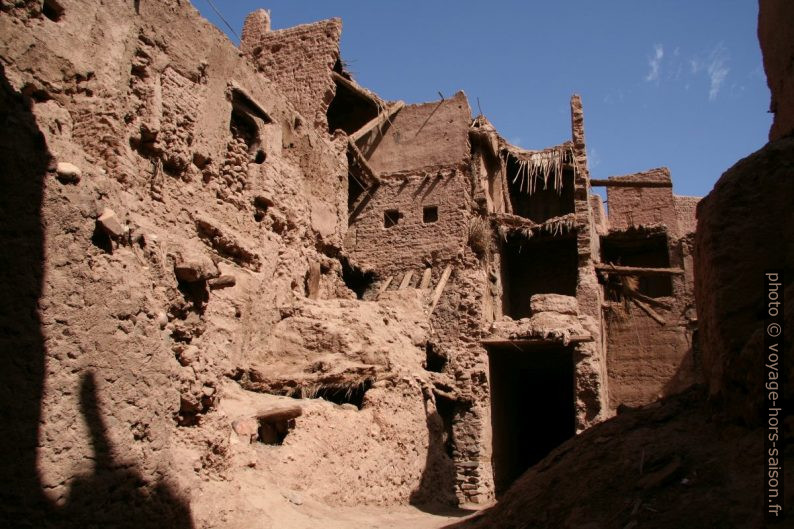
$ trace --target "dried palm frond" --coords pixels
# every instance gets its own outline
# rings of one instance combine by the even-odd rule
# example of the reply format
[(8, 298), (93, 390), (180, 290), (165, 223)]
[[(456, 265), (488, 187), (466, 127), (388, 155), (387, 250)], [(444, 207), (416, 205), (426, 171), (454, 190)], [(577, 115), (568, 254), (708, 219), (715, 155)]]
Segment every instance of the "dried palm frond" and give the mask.
[(481, 258), (490, 254), (491, 250), (492, 236), (492, 230), (490, 222), (486, 217), (475, 216), (470, 219), (468, 229), (468, 243), (476, 255)]
[(525, 191), (529, 194), (533, 194), (541, 182), (544, 190), (548, 188), (550, 181), (554, 190), (561, 195), (563, 184), (563, 174), (564, 164), (573, 161), (573, 151), (571, 145), (566, 143), (562, 145), (539, 151), (529, 151), (512, 148), (504, 149), (502, 156), (502, 163), (507, 167), (508, 157), (512, 157), (519, 167), (512, 180), (511, 184), (518, 184), (519, 191)]

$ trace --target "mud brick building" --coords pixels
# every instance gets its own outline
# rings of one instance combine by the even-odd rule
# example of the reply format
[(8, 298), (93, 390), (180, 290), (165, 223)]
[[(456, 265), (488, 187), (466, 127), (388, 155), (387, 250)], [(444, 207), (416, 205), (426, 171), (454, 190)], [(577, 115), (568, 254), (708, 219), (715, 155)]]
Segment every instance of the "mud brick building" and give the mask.
[[(269, 11), (256, 11), (247, 18), (238, 48), (186, 2), (20, 0), (0, 3), (0, 95), (3, 145), (0, 162), (10, 176), (0, 206), (8, 249), (2, 268), (5, 303), (0, 308), (4, 357), (7, 435), (0, 437), (6, 488), (0, 505), (32, 525), (101, 526), (246, 527), (254, 520), (275, 528), (294, 518), (308, 528), (331, 515), (366, 517), (364, 506), (487, 504), (560, 444), (623, 411), (681, 391), (699, 380), (701, 369), (693, 291), (693, 236), (697, 198), (675, 196), (666, 168), (600, 180), (590, 179), (582, 101), (571, 97), (571, 136), (530, 151), (508, 143), (484, 115), (474, 115), (463, 91), (418, 105), (386, 100), (356, 82), (339, 53), (342, 23), (338, 18), (272, 31)], [(606, 187), (606, 202), (593, 190)]]
[[(431, 397), (443, 422), (445, 453), (433, 464), (454, 468), (456, 497), (461, 502), (484, 502), (506, 489), (517, 476), (567, 438), (614, 414), (619, 406), (638, 406), (688, 387), (696, 380), (693, 340), (697, 322), (693, 299), (691, 248), (696, 198), (674, 196), (667, 168), (597, 181), (589, 179), (582, 105), (578, 95), (571, 98), (571, 137), (559, 145), (539, 150), (524, 150), (506, 142), (483, 115), (473, 117), (465, 93), (418, 105), (384, 101), (352, 80), (338, 56), (339, 22), (332, 20), (273, 32), (267, 31), (267, 15), (260, 11), (249, 16), (241, 45), (264, 74), (271, 77), (320, 131), (347, 138), (348, 180), (348, 227), (341, 250), (357, 270), (359, 296), (372, 301), (396, 291), (416, 289), (426, 300), (432, 331), (426, 345), (426, 368), (432, 372)], [(608, 216), (593, 189), (596, 185), (607, 187)]]

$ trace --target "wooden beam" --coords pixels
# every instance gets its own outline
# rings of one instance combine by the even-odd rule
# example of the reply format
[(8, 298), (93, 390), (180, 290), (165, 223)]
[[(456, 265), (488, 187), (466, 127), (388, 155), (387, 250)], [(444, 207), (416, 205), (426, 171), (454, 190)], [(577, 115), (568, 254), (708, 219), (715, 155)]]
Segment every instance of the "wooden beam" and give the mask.
[(319, 262), (313, 261), (309, 265), (308, 275), (306, 283), (307, 291), (307, 297), (314, 300), (319, 299), (321, 274), (321, 266)]
[(432, 313), (439, 300), (448, 281), (452, 271), (452, 265), (447, 265), (433, 293), (430, 309), (430, 313)]
[(364, 125), (350, 136), (351, 141), (357, 142), (375, 128), (381, 126), (386, 122), (405, 105), (403, 101), (398, 101)]
[(428, 289), (430, 286), (432, 274), (432, 269), (427, 267), (424, 272), (419, 286), (420, 289)]
[(398, 290), (402, 290), (404, 289), (409, 285), (413, 275), (413, 270), (409, 270), (404, 276), (399, 286)]
[(349, 138), (348, 145), (357, 164), (362, 170), (366, 186), (371, 186), (375, 183), (380, 183), (380, 179), (377, 173), (372, 168), (363, 154), (353, 140)]
[(302, 408), (297, 405), (292, 405), (288, 406), (282, 406), (274, 408), (259, 410), (256, 413), (256, 418), (261, 421), (272, 422), (293, 419), (302, 415)]
[[(494, 338), (480, 340), (480, 343), (486, 346), (533, 346), (551, 344), (560, 344), (563, 339), (535, 338), (505, 339)], [(569, 338), (569, 344), (572, 344), (595, 341), (591, 335), (587, 334), (588, 335), (574, 335)]]
[(383, 292), (385, 292), (391, 284), (394, 277), (393, 275), (390, 275), (386, 281), (382, 284), (378, 291), (377, 295), (375, 299), (377, 300)]
[(595, 266), (596, 271), (610, 273), (618, 275), (643, 275), (648, 276), (671, 275), (684, 275), (684, 270), (680, 268), (659, 268), (643, 267), (621, 266), (601, 263), (597, 263)]
[(379, 105), (379, 101), (370, 94), (356, 83), (348, 79), (336, 72), (332, 72), (332, 77), (335, 82), (344, 86), (355, 93), (359, 96), (370, 101), (375, 105)]
[(650, 307), (641, 301), (633, 298), (632, 301), (658, 323), (662, 325), (666, 325), (666, 322), (662, 316), (660, 315)]
[(596, 179), (590, 179), (590, 185), (593, 187), (618, 187), (663, 188), (673, 188), (672, 182), (668, 181), (631, 180)]

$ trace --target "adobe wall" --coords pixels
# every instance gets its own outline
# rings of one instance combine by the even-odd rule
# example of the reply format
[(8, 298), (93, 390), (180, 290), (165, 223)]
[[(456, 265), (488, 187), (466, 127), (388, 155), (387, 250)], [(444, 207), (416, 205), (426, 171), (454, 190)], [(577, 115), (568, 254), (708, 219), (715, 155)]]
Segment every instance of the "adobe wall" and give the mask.
[(636, 306), (630, 305), (628, 310), (611, 310), (606, 314), (609, 338), (607, 352), (609, 379), (609, 405), (614, 411), (619, 405), (638, 406), (647, 404), (662, 397), (682, 391), (697, 381), (692, 350), (691, 334), (684, 331), (675, 320), (663, 326)]
[(316, 129), (326, 131), (328, 126), (326, 112), (334, 96), (336, 88), (331, 72), (339, 57), (339, 44), (342, 28), (342, 20), (337, 18), (268, 32), (269, 19), (261, 10), (250, 14), (246, 20), (240, 48), (251, 60), (258, 70), (273, 82), (280, 92), (285, 95), (300, 113)]
[[(607, 350), (609, 381), (609, 406), (614, 410), (620, 405), (639, 406), (681, 391), (700, 380), (693, 334), (697, 321), (694, 300), (692, 241), (694, 230), (694, 208), (700, 198), (674, 196), (670, 187), (656, 188), (608, 187), (610, 230), (623, 231), (631, 227), (664, 225), (661, 229), (667, 238), (667, 249), (670, 267), (683, 269), (683, 274), (670, 275), (672, 290), (670, 295), (655, 299), (663, 306), (645, 300), (640, 300), (661, 322), (626, 297), (620, 301), (606, 300), (605, 321), (607, 329)], [(665, 168), (618, 178), (645, 179), (656, 181), (669, 181), (669, 173)], [(640, 239), (644, 236), (638, 231), (637, 235)]]
[(578, 275), (576, 296), (583, 325), (593, 338), (593, 342), (582, 344), (575, 351), (576, 432), (580, 432), (608, 417), (608, 383), (604, 328), (602, 321), (603, 293), (594, 270), (593, 263), (600, 260), (600, 243), (597, 220), (599, 212), (591, 207), (590, 185), (584, 125), (584, 112), (580, 96), (574, 93), (570, 100), (572, 140), (574, 148), (574, 161), (576, 166), (574, 200), (578, 262)]
[[(421, 384), (409, 374), (420, 373), (428, 327), (423, 304), (400, 298), (393, 307), (359, 305), (343, 282), (341, 262), (316, 250), (340, 247), (347, 228), (347, 143), (310, 126), (279, 85), (264, 76), (187, 2), (58, 2), (65, 10), (56, 21), (43, 15), (38, 1), (3, 4), (0, 19), (1, 166), (8, 181), (0, 208), (9, 256), (1, 270), (3, 344), (19, 354), (4, 356), (2, 389), (10, 396), (3, 415), (9, 426), (0, 443), (3, 452), (1, 508), (33, 526), (120, 526), (217, 527), (223, 518), (267, 516), (257, 505), (235, 503), (239, 495), (269, 494), (268, 506), (295, 510), (279, 491), (314, 484), (304, 495), (329, 504), (406, 503), (421, 486), (429, 451), (437, 451), (439, 432), (429, 421)], [(365, 375), (372, 385), (362, 410), (306, 397), (300, 403), (306, 413), (281, 446), (268, 447), (239, 435), (235, 423), (253, 418), (260, 407), (300, 402), (260, 386), (241, 387), (259, 374), (312, 386), (329, 373), (317, 367), (330, 348), (339, 354), (332, 366)], [(233, 120), (233, 101), (241, 96), (256, 128), (256, 156)], [(320, 269), (320, 299), (307, 301), (309, 272)], [(300, 342), (306, 320), (317, 324), (312, 344)], [(320, 40), (335, 41), (338, 23), (328, 22)], [(319, 444), (332, 447), (327, 454), (316, 454)], [(362, 465), (363, 453), (376, 454)]]
[(434, 345), (451, 359), (443, 370), (459, 398), (453, 421), (454, 450), (452, 464), (454, 471), (457, 497), (460, 502), (482, 504), (494, 500), (494, 486), (491, 456), (492, 445), (488, 353), (478, 341), (487, 336), (484, 328), (487, 291), (489, 282), (487, 270), (467, 246), (460, 257), (454, 261), (452, 275), (431, 317)]
[(410, 172), (432, 167), (455, 165), (467, 162), (470, 156), (469, 129), (472, 119), (468, 100), (461, 90), (449, 98), (439, 101), (405, 106), (392, 118), (390, 123), (371, 145), (362, 147), (362, 151), (368, 156), (370, 164), (375, 171), (383, 175), (399, 172)]
[(698, 197), (673, 195), (674, 205), (678, 227), (678, 233), (682, 236), (695, 232), (697, 223), (696, 214), (697, 205), (700, 201), (702, 197)]
[[(360, 266), (375, 270), (382, 275), (415, 270), (414, 278), (417, 283), (425, 266), (445, 263), (457, 257), (466, 243), (468, 220), (466, 196), (468, 183), (467, 168), (459, 167), (397, 177), (385, 178), (349, 228), (345, 241), (345, 248)], [(384, 227), (384, 213), (388, 210), (397, 210), (401, 216), (398, 224), (388, 228)], [(423, 222), (423, 206), (436, 206), (438, 210), (438, 221), (431, 223)]]
[[(665, 224), (672, 235), (677, 233), (677, 220), (676, 211), (673, 199), (672, 187), (643, 188), (639, 187), (616, 187), (612, 186), (607, 188), (607, 204), (609, 224), (611, 229), (625, 229), (633, 226)], [(663, 167), (629, 175), (609, 177), (609, 180), (642, 180), (664, 182), (671, 183), (670, 171)]]

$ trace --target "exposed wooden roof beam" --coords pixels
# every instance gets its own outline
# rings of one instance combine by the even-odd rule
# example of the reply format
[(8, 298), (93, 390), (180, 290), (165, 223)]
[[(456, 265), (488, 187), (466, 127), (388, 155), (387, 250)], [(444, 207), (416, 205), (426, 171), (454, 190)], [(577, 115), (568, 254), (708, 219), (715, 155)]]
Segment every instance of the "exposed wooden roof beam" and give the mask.
[(358, 141), (374, 129), (382, 126), (386, 122), (390, 120), (392, 116), (405, 106), (404, 101), (398, 101), (393, 104), (384, 111), (364, 125), (358, 130), (350, 135), (350, 139), (355, 142)]
[(684, 270), (680, 268), (662, 268), (642, 267), (620, 266), (609, 264), (599, 263), (594, 265), (597, 271), (610, 273), (618, 275), (644, 275), (648, 276), (671, 275), (680, 275), (684, 274)]

